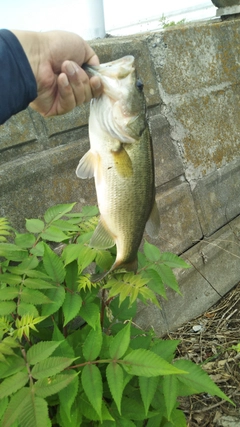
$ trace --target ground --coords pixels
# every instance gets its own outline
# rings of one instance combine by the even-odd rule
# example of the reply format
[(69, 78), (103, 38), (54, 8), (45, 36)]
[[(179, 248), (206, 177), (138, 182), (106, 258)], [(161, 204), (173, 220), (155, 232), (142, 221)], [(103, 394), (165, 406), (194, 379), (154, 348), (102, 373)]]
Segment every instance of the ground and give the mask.
[(180, 399), (181, 408), (186, 415), (188, 422), (188, 427), (240, 427), (240, 353), (233, 349), (234, 346), (240, 345), (240, 283), (215, 305), (201, 316), (185, 324), (173, 333), (171, 333), (165, 338), (177, 339), (181, 340), (178, 350), (177, 358), (184, 358), (193, 361), (202, 366), (214, 381), (229, 398), (234, 402), (235, 406), (219, 399), (206, 394), (196, 395)]

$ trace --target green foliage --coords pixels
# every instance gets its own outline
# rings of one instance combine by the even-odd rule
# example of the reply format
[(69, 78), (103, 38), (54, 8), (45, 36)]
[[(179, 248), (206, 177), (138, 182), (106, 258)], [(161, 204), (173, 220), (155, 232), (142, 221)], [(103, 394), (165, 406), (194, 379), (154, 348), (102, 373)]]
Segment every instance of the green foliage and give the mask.
[(114, 261), (114, 248), (110, 251), (92, 249), (88, 244), (97, 223), (97, 207), (84, 207), (81, 213), (73, 212), (74, 203), (50, 207), (42, 219), (26, 219), (26, 233), (15, 233), (5, 218), (0, 219), (0, 421), (1, 427), (66, 427), (93, 426), (114, 427), (119, 426), (156, 427), (187, 427), (183, 412), (178, 407), (178, 397), (205, 392), (230, 401), (201, 368), (189, 361), (173, 360), (178, 342), (158, 339), (153, 330), (144, 331), (136, 327), (132, 321), (137, 311), (137, 299), (152, 303), (160, 308), (158, 296), (166, 298), (166, 286), (180, 293), (173, 269), (190, 267), (182, 259), (171, 253), (161, 253), (157, 247), (145, 242), (143, 252), (139, 254), (139, 269), (136, 275), (132, 273), (116, 272), (103, 282), (91, 283), (89, 271), (90, 264), (95, 263), (96, 273), (109, 269)]
[(159, 21), (160, 21), (160, 24), (163, 29), (174, 26), (178, 25), (182, 25), (186, 23), (186, 19), (185, 18), (181, 20), (176, 22), (174, 21), (169, 21), (164, 14), (163, 14)]

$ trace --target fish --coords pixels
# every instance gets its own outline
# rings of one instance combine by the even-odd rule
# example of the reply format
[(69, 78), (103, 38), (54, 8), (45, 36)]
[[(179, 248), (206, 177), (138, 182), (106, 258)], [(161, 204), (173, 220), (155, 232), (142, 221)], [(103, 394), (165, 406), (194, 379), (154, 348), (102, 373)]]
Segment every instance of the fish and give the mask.
[(148, 235), (155, 239), (158, 235), (160, 225), (159, 214), (155, 198), (154, 162), (151, 136), (146, 117), (146, 106), (142, 82), (137, 77), (135, 63), (135, 58), (130, 54), (119, 59), (96, 66), (84, 66), (89, 76), (99, 75), (103, 87), (103, 91), (99, 98), (93, 98), (90, 105), (89, 130), (90, 149), (81, 159), (76, 170), (77, 176), (82, 179), (94, 178), (100, 217), (98, 224), (89, 243), (90, 247), (98, 249), (107, 249), (116, 245), (116, 259), (112, 266), (109, 270), (98, 275), (92, 275), (91, 282), (100, 281), (110, 273), (118, 269), (137, 272), (138, 264), (137, 254), (145, 228)]

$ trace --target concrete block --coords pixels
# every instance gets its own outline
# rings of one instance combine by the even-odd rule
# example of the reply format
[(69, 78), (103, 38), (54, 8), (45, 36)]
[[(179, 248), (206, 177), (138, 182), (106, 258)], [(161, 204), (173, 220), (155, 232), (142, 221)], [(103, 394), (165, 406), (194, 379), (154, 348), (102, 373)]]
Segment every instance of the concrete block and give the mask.
[(168, 94), (182, 94), (201, 89), (205, 90), (210, 86), (215, 86), (223, 84), (235, 84), (239, 82), (240, 68), (240, 64), (238, 60), (240, 53), (239, 35), (240, 29), (238, 20), (233, 21), (211, 23), (210, 21), (206, 23), (177, 27), (170, 27), (164, 31), (162, 41), (155, 49), (151, 49), (152, 41), (149, 45), (151, 53), (155, 57), (159, 54), (160, 58), (163, 59), (162, 63), (157, 64), (157, 73), (164, 92)]
[(234, 6), (222, 7), (216, 10), (216, 16), (222, 16), (231, 15), (240, 14), (240, 5), (236, 5), (236, 3)]
[(237, 160), (229, 164), (201, 179), (197, 181), (197, 184), (193, 192), (193, 196), (195, 203), (199, 219), (204, 235), (210, 235), (239, 214), (240, 210), (239, 173), (240, 175), (240, 160)]
[[(240, 140), (239, 136), (240, 122), (239, 108), (240, 102), (240, 85), (225, 88), (225, 90), (213, 87), (211, 91), (198, 93), (188, 94), (180, 98), (171, 101), (172, 114), (174, 117), (172, 120), (178, 128), (179, 138), (181, 141), (183, 160), (187, 179), (194, 188), (195, 181), (239, 157), (240, 147)], [(181, 130), (183, 127), (184, 130), (183, 135)]]
[(71, 144), (44, 151), (41, 154), (29, 155), (21, 159), (10, 162), (0, 168), (0, 216), (8, 217), (14, 227), (20, 231), (24, 230), (25, 218), (40, 218), (47, 208), (58, 203), (62, 203), (79, 202), (78, 209), (83, 205), (89, 205), (96, 204), (96, 198), (93, 178), (90, 180), (81, 180), (76, 177), (75, 171), (80, 159), (88, 149), (88, 138)]
[[(25, 151), (29, 153), (29, 147), (31, 147), (33, 151), (37, 148), (37, 136), (35, 128), (30, 116), (28, 109), (24, 111), (11, 117), (5, 124), (0, 126), (0, 164), (12, 159), (11, 156), (16, 157), (14, 156), (18, 154), (16, 152), (20, 151), (19, 155), (23, 155)], [(7, 154), (9, 150), (11, 154)]]
[(170, 136), (170, 128), (169, 124), (164, 116), (160, 114), (150, 117), (149, 122), (150, 129), (152, 137), (154, 155), (155, 165), (155, 183), (156, 187), (157, 187), (183, 174), (184, 172), (182, 161), (177, 149), (172, 140)]
[(167, 300), (160, 298), (161, 310), (152, 305), (149, 306), (139, 305), (139, 310), (134, 322), (141, 327), (146, 328), (154, 327), (156, 333), (160, 336), (173, 331), (183, 324), (197, 317), (206, 311), (214, 304), (236, 284), (238, 283), (240, 275), (240, 246), (239, 242), (240, 228), (240, 216), (212, 236), (211, 239), (204, 239), (186, 252), (182, 257), (191, 265), (191, 269), (176, 271), (176, 273), (182, 295), (177, 294), (169, 288), (167, 291)]
[(161, 226), (158, 241), (152, 240), (152, 243), (158, 245), (161, 251), (169, 251), (177, 253), (181, 253), (193, 245), (196, 240), (201, 239), (202, 233), (195, 208), (190, 189), (189, 184), (183, 181), (184, 177), (181, 177), (164, 186), (158, 188), (156, 198), (160, 216)]
[(48, 136), (50, 137), (54, 135), (58, 135), (62, 133), (65, 133), (70, 130), (78, 128), (87, 124), (88, 123), (89, 111), (90, 104), (86, 103), (81, 105), (65, 115), (52, 117), (45, 119), (45, 124), (47, 131)]

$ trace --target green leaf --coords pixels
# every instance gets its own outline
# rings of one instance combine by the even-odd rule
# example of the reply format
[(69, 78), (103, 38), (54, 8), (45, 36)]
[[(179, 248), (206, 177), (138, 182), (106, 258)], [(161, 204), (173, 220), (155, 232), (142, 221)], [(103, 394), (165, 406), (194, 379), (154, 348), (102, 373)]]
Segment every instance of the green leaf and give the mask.
[(22, 261), (27, 255), (27, 251), (23, 249), (22, 249), (15, 245), (10, 243), (0, 243), (0, 257), (6, 257), (4, 258), (9, 259), (12, 261)]
[(172, 268), (190, 268), (192, 267), (183, 260), (183, 259), (176, 255), (172, 253), (168, 252), (163, 252), (165, 253), (161, 253), (160, 261)]
[(180, 342), (179, 340), (162, 340), (158, 339), (153, 345), (151, 349), (151, 351), (152, 351), (157, 354), (164, 359), (171, 363), (175, 355), (176, 349)]
[(47, 273), (55, 282), (59, 284), (63, 282), (65, 277), (65, 272), (63, 264), (61, 260), (50, 248), (47, 244), (44, 244), (44, 248), (43, 263), (45, 269)]
[(27, 288), (36, 289), (45, 289), (56, 288), (56, 286), (52, 284), (51, 283), (41, 279), (35, 278), (27, 278), (24, 280), (24, 284)]
[(131, 322), (127, 322), (129, 323), (122, 329), (116, 335), (111, 342), (109, 349), (109, 353), (111, 358), (117, 360), (115, 359), (120, 359), (126, 352), (129, 346), (130, 342), (130, 334)]
[(82, 306), (79, 313), (82, 318), (94, 329), (95, 329), (97, 324), (99, 320), (99, 309), (97, 305), (93, 303), (88, 303)]
[[(140, 375), (139, 380), (140, 391), (145, 410), (145, 414), (147, 417), (148, 410), (155, 393), (157, 389), (159, 378), (157, 377), (141, 377)], [(164, 378), (168, 378), (167, 376)]]
[[(71, 409), (78, 392), (79, 382), (79, 377), (78, 375), (74, 375), (74, 377), (68, 385), (63, 388), (62, 389), (59, 393), (60, 405), (66, 415), (68, 419), (68, 423), (70, 422), (72, 417), (72, 413)], [(60, 375), (64, 375), (65, 377), (65, 374), (58, 374)], [(72, 372), (69, 373), (72, 375)]]
[(17, 234), (15, 238), (15, 244), (21, 248), (25, 249), (26, 248), (31, 248), (34, 244), (36, 240), (34, 235), (32, 234), (27, 233), (25, 234)]
[(35, 289), (25, 288), (24, 288), (21, 293), (21, 300), (26, 303), (32, 303), (33, 305), (50, 304), (52, 301), (44, 294), (40, 291)]
[(178, 345), (180, 342), (179, 340), (162, 340), (158, 339), (153, 345), (151, 349), (152, 351), (160, 356), (168, 362), (171, 363), (175, 355), (176, 350)]
[[(62, 403), (61, 403), (59, 407), (59, 411), (57, 415), (57, 421), (59, 426), (64, 427), (77, 427), (82, 426), (82, 412), (79, 403), (78, 404), (79, 398), (78, 401), (75, 400), (71, 409), (71, 412), (69, 416), (66, 412), (65, 408)], [(60, 420), (59, 421), (58, 414), (60, 418)], [(65, 400), (64, 405), (66, 402)], [(61, 391), (59, 394), (60, 395)]]
[(154, 353), (148, 350), (142, 349), (134, 350), (125, 356), (121, 364), (126, 371), (128, 373), (132, 375), (150, 377), (162, 375), (179, 374), (186, 373), (185, 371), (176, 369), (176, 367), (170, 364), (160, 357)]
[(107, 381), (109, 386), (110, 391), (118, 410), (120, 415), (121, 415), (121, 402), (124, 385), (123, 378), (123, 371), (120, 365), (115, 362), (111, 362), (107, 367), (106, 372)]
[(61, 343), (59, 347), (54, 351), (54, 356), (61, 356), (65, 357), (74, 358), (75, 355), (74, 350), (68, 341), (60, 331), (57, 325), (56, 326), (56, 322), (54, 322), (54, 328), (52, 336), (52, 340), (57, 341), (61, 341)]
[(155, 269), (162, 279), (163, 283), (165, 284), (174, 290), (181, 295), (181, 292), (180, 292), (177, 280), (172, 270), (169, 266), (162, 264), (158, 264), (160, 265), (153, 265), (152, 268)]
[(144, 253), (148, 259), (149, 260), (153, 262), (159, 261), (161, 254), (160, 250), (155, 246), (151, 244), (146, 241), (145, 240), (144, 247)]
[(25, 385), (29, 380), (29, 376), (27, 370), (25, 369), (24, 371), (18, 372), (15, 374), (3, 380), (1, 384), (0, 385), (0, 399), (2, 399), (13, 394), (21, 388), (25, 386)]
[(71, 290), (75, 292), (78, 288), (78, 269), (77, 262), (75, 261), (65, 267), (66, 271), (65, 281), (66, 283), (66, 287)]
[(90, 361), (96, 360), (100, 353), (102, 345), (102, 331), (99, 323), (95, 330), (93, 329), (90, 331), (85, 340), (83, 346), (83, 355), (85, 359), (85, 360)]
[(65, 291), (64, 287), (60, 286), (58, 286), (53, 289), (49, 289), (45, 291), (45, 295), (51, 300), (51, 304), (43, 305), (42, 308), (42, 316), (49, 316), (57, 311), (63, 304), (65, 297)]
[(95, 261), (98, 266), (104, 270), (109, 270), (113, 263), (113, 257), (109, 251), (105, 250), (97, 250), (96, 257)]
[(10, 314), (14, 312), (16, 308), (16, 303), (13, 301), (3, 301), (5, 302), (0, 302), (0, 316), (5, 316)]
[(81, 246), (83, 247), (79, 250), (78, 257), (78, 264), (79, 272), (81, 272), (93, 262), (95, 258), (96, 254), (96, 250), (87, 246)]
[(44, 220), (48, 223), (52, 222), (53, 220), (55, 221), (63, 216), (72, 210), (75, 204), (76, 203), (71, 203), (73, 204), (59, 204), (48, 208), (44, 215)]
[(98, 215), (99, 213), (98, 207), (94, 205), (95, 206), (83, 206), (81, 214), (81, 216), (86, 217), (92, 217)]
[(83, 247), (83, 245), (81, 244), (68, 244), (63, 250), (62, 254), (62, 258), (64, 261), (65, 266), (69, 264), (78, 258), (79, 252)]
[(145, 418), (145, 411), (140, 397), (140, 395), (138, 399), (136, 395), (135, 398), (131, 398), (126, 396), (123, 396), (122, 401), (122, 414), (123, 418), (134, 420), (144, 420)]
[(121, 305), (119, 303), (119, 298), (117, 297), (111, 301), (110, 306), (111, 309), (114, 314), (114, 318), (120, 320), (128, 320), (135, 317), (135, 316), (137, 312), (137, 304), (135, 301), (129, 308), (129, 303), (127, 300), (123, 301)]
[(51, 377), (52, 376), (45, 378), (39, 379), (34, 385), (34, 389), (37, 395), (44, 398), (50, 396), (59, 392), (68, 386), (78, 375), (76, 372), (66, 372), (64, 373), (58, 374)]
[(37, 243), (34, 247), (30, 249), (30, 253), (37, 256), (42, 257), (44, 253), (44, 243), (45, 242), (41, 241)]
[(82, 303), (82, 299), (79, 294), (74, 293), (66, 292), (66, 294), (64, 302), (62, 306), (64, 317), (64, 326), (74, 318), (78, 313), (81, 307)]
[(38, 343), (30, 347), (30, 348), (27, 352), (27, 360), (30, 365), (33, 365), (43, 360), (48, 358), (61, 343), (61, 341), (42, 341)]
[(81, 378), (83, 388), (91, 404), (97, 413), (100, 419), (101, 421), (102, 419), (102, 398), (103, 390), (102, 379), (100, 371), (98, 367), (94, 365), (90, 364), (89, 364), (83, 367)]
[(44, 228), (44, 222), (42, 220), (36, 219), (26, 219), (26, 229), (31, 233), (41, 233)]
[(39, 316), (39, 313), (35, 305), (23, 302), (22, 300), (18, 305), (17, 307), (17, 311), (18, 315), (22, 317), (22, 316), (29, 315), (34, 317), (35, 318)]
[(1, 289), (0, 296), (0, 300), (4, 300), (2, 301), (8, 300), (12, 300), (17, 297), (19, 293), (19, 289), (11, 287), (8, 287)]
[(62, 371), (67, 367), (71, 365), (71, 364), (74, 360), (73, 358), (61, 357), (50, 357), (48, 358), (36, 363), (31, 372), (33, 377), (36, 379), (40, 379), (48, 377), (56, 374)]
[(22, 269), (22, 273), (19, 274), (27, 274), (28, 271), (31, 270), (35, 269), (38, 266), (39, 262), (38, 258), (35, 256), (30, 255), (29, 257), (24, 260), (23, 261), (18, 267), (21, 271)]
[(170, 376), (164, 376), (163, 379), (162, 388), (165, 400), (165, 402), (167, 413), (167, 418), (170, 422), (171, 418), (171, 415), (176, 405), (178, 394), (179, 396), (178, 389), (178, 380), (177, 376), (173, 375), (168, 375)]
[(61, 230), (57, 227), (52, 225), (50, 225), (46, 230), (41, 233), (41, 238), (48, 241), (59, 242), (61, 242), (68, 239), (69, 238), (68, 235)]
[(0, 378), (5, 378), (15, 374), (16, 373), (22, 370), (25, 366), (25, 364), (24, 359), (19, 357), (15, 355), (16, 356), (8, 356), (8, 358), (7, 363), (0, 363)]
[(149, 279), (147, 286), (154, 292), (159, 295), (166, 299), (166, 291), (161, 277), (156, 270), (149, 268), (144, 272), (142, 274)]
[(20, 423), (25, 427), (45, 427), (49, 426), (48, 410), (47, 405), (44, 399), (37, 397), (33, 397), (30, 388), (22, 388), (12, 397), (5, 413), (2, 423), (2, 427), (12, 427), (17, 419)]
[(8, 403), (8, 398), (6, 397), (0, 400), (0, 420), (1, 420), (4, 413), (7, 407)]
[(171, 418), (171, 423), (169, 427), (175, 426), (180, 427), (188, 427), (187, 425), (185, 416), (182, 410), (179, 410), (175, 408), (172, 413)]
[(77, 232), (79, 231), (79, 227), (76, 225), (72, 224), (69, 220), (64, 220), (60, 219), (55, 221), (54, 222), (53, 220), (52, 225), (56, 227), (60, 230), (68, 232)]
[(19, 285), (22, 281), (22, 277), (18, 275), (7, 273), (2, 273), (4, 274), (0, 274), (0, 282), (9, 285), (14, 285), (12, 286)]
[(41, 316), (35, 318), (34, 319), (32, 315), (26, 314), (27, 315), (23, 315), (21, 319), (20, 318), (16, 318), (15, 322), (16, 330), (14, 330), (13, 335), (13, 336), (19, 338), (17, 339), (22, 339), (23, 334), (25, 334), (29, 339), (30, 329), (37, 331), (35, 325), (45, 320), (45, 317)]
[(173, 364), (178, 368), (187, 371), (187, 373), (178, 377), (178, 379), (181, 384), (181, 389), (179, 389), (179, 395), (186, 395), (200, 393), (204, 392), (209, 394), (213, 396), (215, 395), (231, 403), (233, 403), (219, 388), (212, 380), (202, 368), (190, 361), (184, 360), (178, 360)]

